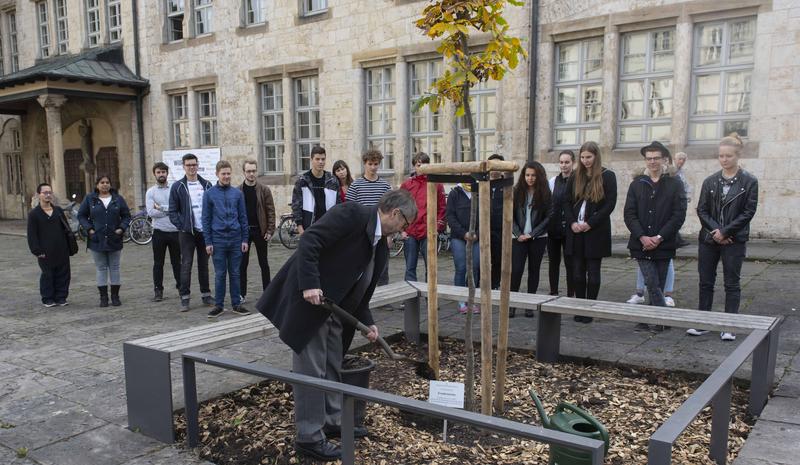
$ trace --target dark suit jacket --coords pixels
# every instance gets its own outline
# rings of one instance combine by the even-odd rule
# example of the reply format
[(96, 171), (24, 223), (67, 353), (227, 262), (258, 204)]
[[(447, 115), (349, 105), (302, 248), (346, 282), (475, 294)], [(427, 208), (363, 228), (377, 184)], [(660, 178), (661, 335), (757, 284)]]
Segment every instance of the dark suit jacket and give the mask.
[[(582, 233), (584, 241), (584, 258), (599, 258), (611, 256), (611, 225), (610, 216), (616, 206), (617, 194), (617, 184), (614, 172), (604, 168), (602, 172), (604, 197), (600, 202), (587, 202), (585, 213), (585, 221), (592, 227), (588, 232)], [(574, 175), (568, 179), (563, 204), (566, 221), (566, 255), (573, 255), (574, 242), (576, 234), (572, 232), (571, 224), (577, 221), (582, 201), (575, 201), (574, 190)]]
[[(298, 248), (271, 281), (255, 307), (278, 328), (280, 339), (299, 354), (329, 316), (330, 312), (303, 300), (302, 291), (306, 289), (322, 288), (324, 296), (341, 305), (368, 326), (375, 323), (368, 305), (380, 275), (388, 260), (388, 248), (385, 238), (381, 239), (375, 248), (375, 260), (373, 276), (364, 296), (356, 304), (344, 301), (367, 267), (372, 256), (372, 247), (377, 221), (377, 207), (364, 207), (354, 201), (336, 205), (307, 229), (301, 237)], [(353, 329), (346, 326), (343, 338), (352, 337)]]

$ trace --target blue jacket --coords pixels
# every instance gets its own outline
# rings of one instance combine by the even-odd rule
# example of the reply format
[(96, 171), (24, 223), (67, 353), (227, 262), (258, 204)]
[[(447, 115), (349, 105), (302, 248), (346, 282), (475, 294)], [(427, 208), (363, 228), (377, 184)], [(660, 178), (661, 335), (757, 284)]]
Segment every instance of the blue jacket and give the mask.
[(219, 183), (206, 191), (203, 197), (202, 226), (205, 241), (207, 245), (214, 245), (226, 243), (247, 243), (249, 230), (243, 191), (230, 185), (222, 187)]
[[(107, 209), (97, 193), (92, 193), (86, 196), (81, 205), (78, 212), (78, 220), (86, 231), (95, 231), (89, 237), (87, 246), (91, 250), (99, 252), (108, 252), (121, 250), (123, 246), (123, 236), (129, 225), (131, 220), (130, 210), (125, 201), (116, 191), (111, 189), (111, 200)], [(118, 229), (123, 229), (123, 234), (114, 233)]]
[[(186, 175), (182, 179), (172, 184), (170, 191), (169, 204), (169, 218), (179, 231), (193, 233), (193, 229), (202, 230), (202, 225), (194, 224), (193, 214), (191, 200), (188, 188)], [(198, 180), (203, 187), (206, 192), (212, 187), (211, 183), (198, 175)]]

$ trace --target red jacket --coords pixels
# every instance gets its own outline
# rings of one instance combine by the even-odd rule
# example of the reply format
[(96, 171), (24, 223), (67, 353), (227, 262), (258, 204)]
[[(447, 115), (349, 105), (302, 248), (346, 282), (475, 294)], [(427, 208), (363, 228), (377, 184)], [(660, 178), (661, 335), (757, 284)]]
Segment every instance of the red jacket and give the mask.
[[(416, 239), (422, 239), (426, 237), (427, 231), (427, 176), (423, 175), (414, 175), (404, 182), (401, 186), (401, 188), (409, 191), (415, 199), (418, 211), (417, 219), (407, 228), (406, 233), (410, 236)], [(437, 232), (443, 232), (446, 226), (445, 215), (446, 202), (443, 185), (437, 184)]]

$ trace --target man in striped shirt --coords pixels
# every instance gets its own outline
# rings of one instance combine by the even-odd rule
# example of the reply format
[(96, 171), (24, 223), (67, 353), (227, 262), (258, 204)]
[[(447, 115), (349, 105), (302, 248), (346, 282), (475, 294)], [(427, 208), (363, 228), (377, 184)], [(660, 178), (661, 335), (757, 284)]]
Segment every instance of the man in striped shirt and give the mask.
[[(373, 149), (369, 149), (362, 155), (363, 167), (363, 175), (354, 181), (348, 189), (346, 196), (346, 202), (352, 201), (368, 207), (377, 205), (383, 194), (393, 189), (390, 184), (378, 176), (378, 170), (383, 157), (380, 151)], [(378, 281), (378, 285), (383, 285), (388, 284), (388, 260), (386, 266)]]

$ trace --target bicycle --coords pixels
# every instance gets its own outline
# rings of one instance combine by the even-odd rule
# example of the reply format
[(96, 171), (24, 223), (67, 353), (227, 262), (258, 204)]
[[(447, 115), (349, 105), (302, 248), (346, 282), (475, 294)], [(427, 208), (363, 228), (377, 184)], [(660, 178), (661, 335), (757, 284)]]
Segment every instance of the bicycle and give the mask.
[(280, 216), (280, 220), (278, 228), (278, 237), (282, 245), (288, 249), (295, 249), (298, 245), (300, 236), (298, 233), (296, 224), (292, 213), (287, 213)]
[(132, 241), (139, 245), (145, 245), (151, 242), (153, 233), (152, 219), (147, 214), (146, 210), (143, 209), (134, 215), (131, 221), (127, 232), (124, 236), (123, 241), (126, 242)]
[[(448, 229), (443, 232), (439, 232), (437, 238), (437, 250), (436, 248), (437, 255), (450, 250), (450, 234)], [(401, 233), (397, 233), (392, 236), (392, 245), (390, 252), (391, 257), (397, 257), (403, 252), (405, 241), (401, 238)]]

